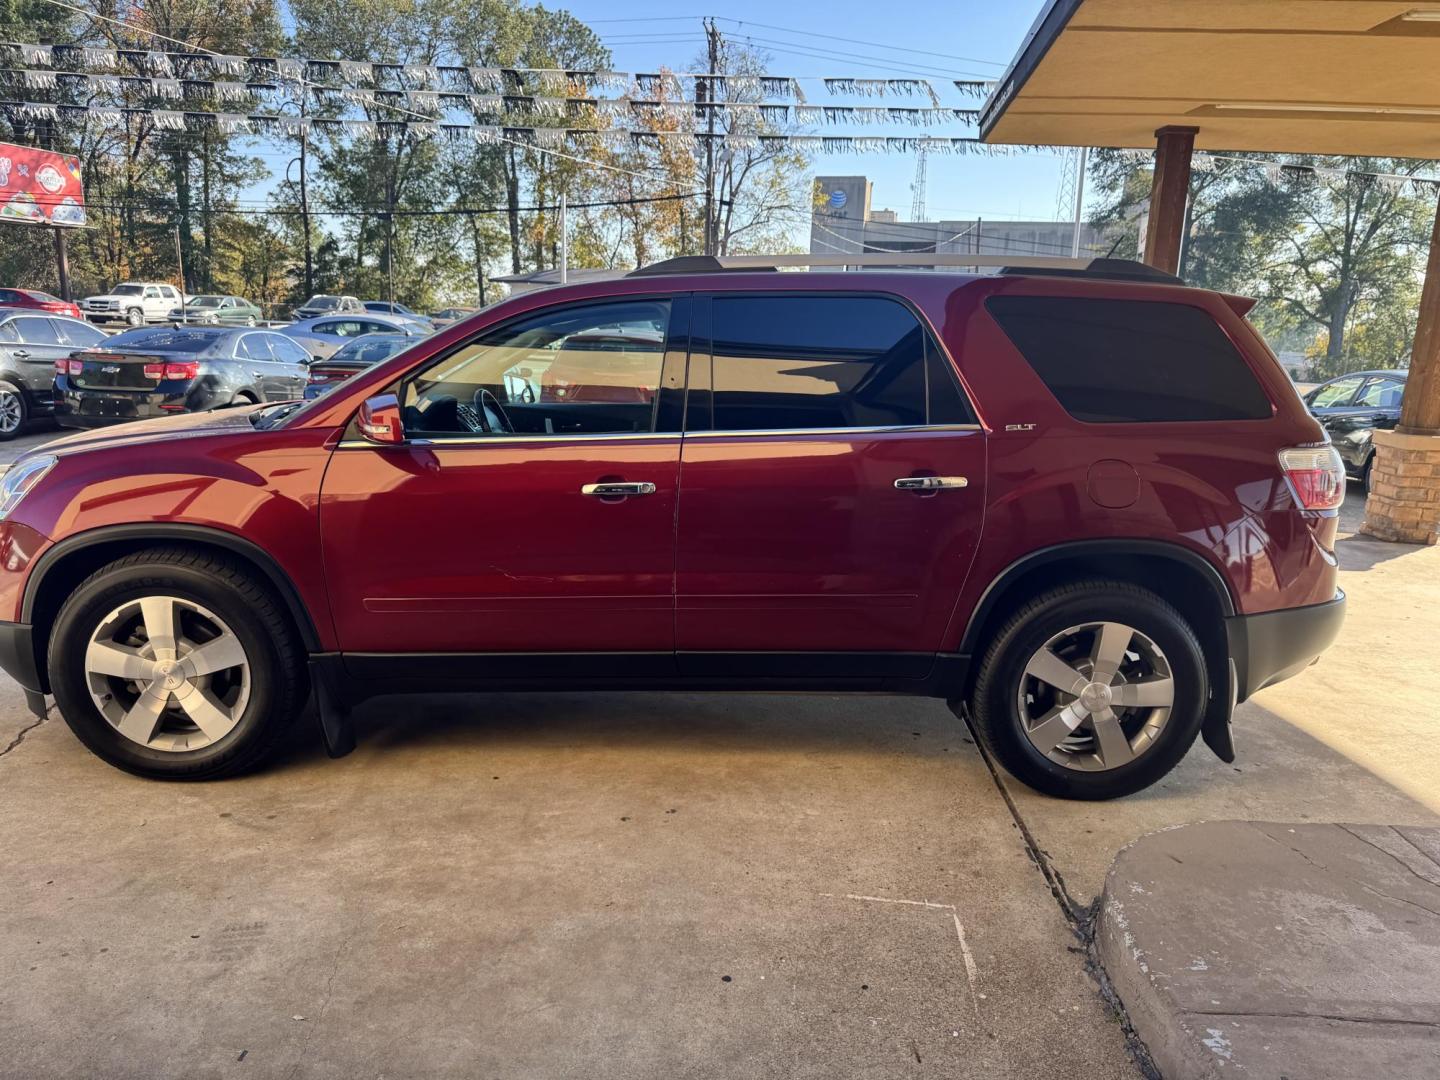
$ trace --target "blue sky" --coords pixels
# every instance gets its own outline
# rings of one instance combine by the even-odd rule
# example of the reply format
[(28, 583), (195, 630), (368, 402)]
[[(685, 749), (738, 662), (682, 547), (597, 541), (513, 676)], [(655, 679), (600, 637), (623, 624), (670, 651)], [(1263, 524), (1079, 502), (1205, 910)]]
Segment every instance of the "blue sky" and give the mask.
[[(1010, 60), (1042, 6), (1041, 0), (904, 0), (894, 4), (840, 0), (814, 5), (780, 4), (770, 0), (730, 0), (723, 7), (685, 6), (684, 0), (550, 0), (590, 24), (612, 49), (617, 70), (685, 69), (704, 46), (701, 17), (716, 15), (721, 32), (737, 42), (750, 38), (770, 52), (772, 73), (800, 77), (810, 104), (860, 104), (859, 100), (831, 98), (822, 85), (803, 76), (899, 77), (923, 74), (941, 91), (941, 105), (976, 107), (953, 90), (949, 78), (998, 77)], [(1035, 153), (1006, 158), (931, 155), (928, 169), (927, 218), (1054, 218), (1061, 165), (1059, 155)], [(859, 155), (816, 155), (811, 165), (818, 174), (868, 175), (874, 182), (873, 207), (898, 209), (903, 219), (909, 216), (915, 161), (909, 154), (867, 154)], [(836, 127), (826, 127), (821, 134), (921, 134), (919, 129), (888, 127)], [(929, 134), (974, 136), (975, 130), (954, 123)], [(925, 105), (922, 99), (873, 98), (869, 104)]]

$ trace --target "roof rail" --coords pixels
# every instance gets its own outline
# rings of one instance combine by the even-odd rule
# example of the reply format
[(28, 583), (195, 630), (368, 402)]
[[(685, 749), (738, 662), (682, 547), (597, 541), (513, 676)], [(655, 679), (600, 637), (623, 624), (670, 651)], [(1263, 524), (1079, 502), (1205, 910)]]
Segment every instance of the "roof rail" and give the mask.
[(1181, 279), (1139, 262), (1108, 258), (1077, 258), (1025, 255), (988, 255), (959, 252), (943, 253), (903, 252), (899, 253), (811, 254), (724, 256), (697, 255), (676, 257), (639, 268), (626, 276), (637, 277), (747, 270), (771, 271), (783, 268), (866, 268), (932, 266), (946, 266), (999, 269), (1001, 273), (1044, 273), (1154, 282), (1181, 283)]

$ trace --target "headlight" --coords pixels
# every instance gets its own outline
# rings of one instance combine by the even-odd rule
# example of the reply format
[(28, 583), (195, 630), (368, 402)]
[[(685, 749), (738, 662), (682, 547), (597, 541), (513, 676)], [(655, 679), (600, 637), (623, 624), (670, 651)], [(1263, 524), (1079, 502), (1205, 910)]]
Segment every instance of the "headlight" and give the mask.
[(0, 521), (6, 520), (27, 494), (53, 467), (58, 459), (52, 455), (43, 455), (23, 460), (9, 467), (0, 480)]

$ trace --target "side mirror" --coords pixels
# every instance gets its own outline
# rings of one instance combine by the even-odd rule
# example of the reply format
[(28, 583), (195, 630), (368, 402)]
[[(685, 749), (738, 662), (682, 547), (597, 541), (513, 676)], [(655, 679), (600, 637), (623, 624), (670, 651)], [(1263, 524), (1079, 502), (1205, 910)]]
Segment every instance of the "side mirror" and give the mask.
[(361, 406), (356, 423), (361, 434), (367, 441), (381, 445), (398, 445), (406, 441), (398, 398), (393, 394), (383, 394), (365, 400)]

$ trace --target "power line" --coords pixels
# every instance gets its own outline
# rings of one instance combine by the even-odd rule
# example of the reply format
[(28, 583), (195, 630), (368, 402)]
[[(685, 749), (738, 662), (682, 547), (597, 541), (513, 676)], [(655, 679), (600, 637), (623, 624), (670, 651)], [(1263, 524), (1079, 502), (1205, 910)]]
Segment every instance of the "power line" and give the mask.
[(952, 59), (1002, 68), (1006, 66), (1005, 62), (994, 61), (954, 54), (950, 54), (902, 46), (890, 45), (883, 43), (779, 26), (722, 16), (717, 18), (721, 21), (729, 21), (741, 26), (748, 25), (770, 30), (810, 37), (832, 40), (884, 49)]
[[(890, 74), (922, 79), (941, 77), (949, 79), (959, 74), (987, 80), (987, 75), (971, 72), (945, 72), (937, 70), (927, 75), (915, 69), (895, 66), (898, 61), (889, 64), (873, 62), (876, 58), (869, 60), (846, 59), (847, 64), (880, 71)], [(812, 50), (787, 49), (774, 44), (766, 44), (767, 39), (760, 39), (749, 35), (735, 34), (738, 39), (751, 43), (764, 51), (800, 57), (813, 60), (833, 61), (845, 59), (836, 55), (828, 55)], [(825, 78), (822, 76), (806, 76), (806, 78)], [(800, 43), (786, 42), (782, 44), (796, 45)]]
[[(45, 0), (45, 2), (74, 12), (88, 18), (108, 23), (132, 33), (144, 34), (154, 39), (180, 45), (195, 53), (218, 57), (224, 54), (164, 34), (132, 26), (122, 21), (92, 12), (62, 0)], [(549, 155), (643, 179), (653, 179), (663, 175), (653, 171), (643, 172), (565, 153), (561, 151), (520, 142), (496, 135), (493, 140)], [(376, 98), (375, 104), (428, 123), (433, 121), (430, 116)], [(307, 87), (329, 89), (302, 77), (277, 73), (278, 77)]]

